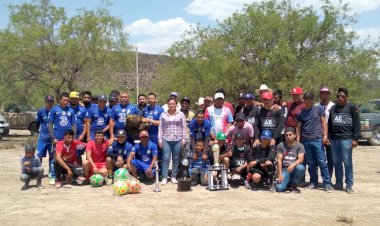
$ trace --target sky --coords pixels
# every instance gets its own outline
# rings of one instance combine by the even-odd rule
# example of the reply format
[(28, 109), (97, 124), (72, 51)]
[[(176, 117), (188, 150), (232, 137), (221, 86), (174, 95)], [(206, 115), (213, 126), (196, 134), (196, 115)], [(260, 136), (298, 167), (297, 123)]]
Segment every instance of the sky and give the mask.
[[(181, 34), (192, 26), (198, 23), (204, 26), (215, 26), (218, 20), (220, 21), (232, 15), (233, 12), (243, 9), (244, 5), (254, 2), (259, 2), (264, 0), (159, 0), (84, 0), (51, 0), (53, 4), (60, 7), (64, 7), (68, 17), (77, 15), (77, 10), (82, 8), (91, 9), (101, 6), (105, 6), (105, 3), (110, 2), (112, 4), (106, 6), (110, 11), (111, 15), (119, 18), (123, 21), (125, 30), (129, 35), (129, 42), (133, 45), (137, 47), (139, 52), (158, 54), (156, 53), (162, 53), (173, 43), (181, 39)], [(376, 41), (380, 36), (380, 0), (343, 0), (344, 3), (349, 3), (353, 13), (357, 14), (358, 22), (353, 26), (348, 28), (356, 31), (360, 38), (359, 43), (369, 37), (371, 41)], [(6, 28), (9, 22), (8, 4), (20, 4), (26, 2), (33, 2), (30, 0), (0, 0), (0, 29)], [(304, 6), (312, 6), (317, 9), (321, 4), (319, 0), (294, 0), (294, 3)], [(335, 4), (338, 4), (339, 0), (329, 0)]]

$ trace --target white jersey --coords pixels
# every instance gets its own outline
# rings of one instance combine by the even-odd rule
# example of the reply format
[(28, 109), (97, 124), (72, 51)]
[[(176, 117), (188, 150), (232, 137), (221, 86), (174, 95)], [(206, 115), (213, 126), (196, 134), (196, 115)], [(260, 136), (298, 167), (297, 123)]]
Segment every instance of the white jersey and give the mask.
[(326, 117), (326, 121), (328, 121), (330, 113), (330, 111), (331, 107), (335, 105), (336, 104), (330, 101), (327, 105), (322, 105), (321, 103), (317, 103), (316, 105), (322, 107), (324, 109)]

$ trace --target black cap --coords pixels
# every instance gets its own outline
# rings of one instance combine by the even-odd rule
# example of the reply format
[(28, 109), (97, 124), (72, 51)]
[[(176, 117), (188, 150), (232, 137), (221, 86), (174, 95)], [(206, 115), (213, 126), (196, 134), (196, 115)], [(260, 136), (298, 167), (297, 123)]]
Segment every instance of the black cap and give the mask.
[(117, 131), (116, 137), (126, 137), (127, 136), (127, 132), (123, 129), (121, 129)]
[(114, 95), (110, 95), (109, 97), (109, 101), (117, 101), (117, 97)]
[(98, 100), (103, 100), (107, 101), (107, 97), (104, 95), (102, 94), (98, 96)]
[(314, 94), (310, 92), (307, 92), (303, 95), (303, 99), (314, 99)]
[(93, 95), (91, 98), (91, 99), (96, 100), (98, 99), (98, 96), (97, 95)]
[(54, 97), (52, 95), (49, 95), (45, 96), (45, 101), (54, 101)]
[(25, 151), (28, 152), (32, 152), (33, 151), (34, 153), (35, 149), (35, 146), (30, 144), (25, 146)]
[(185, 96), (185, 98), (184, 96), (181, 100), (181, 102), (186, 101), (189, 103), (190, 103), (190, 99), (189, 98)]
[(235, 121), (244, 121), (245, 119), (245, 114), (241, 112), (237, 114), (236, 113)]

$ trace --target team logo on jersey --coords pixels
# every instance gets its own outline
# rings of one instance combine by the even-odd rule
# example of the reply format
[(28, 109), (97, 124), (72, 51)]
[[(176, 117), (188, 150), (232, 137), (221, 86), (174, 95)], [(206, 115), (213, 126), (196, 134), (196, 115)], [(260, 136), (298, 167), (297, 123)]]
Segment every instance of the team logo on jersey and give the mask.
[(158, 114), (157, 113), (157, 111), (154, 111), (154, 115)]
[(127, 114), (130, 114), (130, 109), (128, 109), (127, 112)]
[(69, 111), (67, 114), (70, 118), (71, 114)]
[(65, 113), (63, 110), (62, 115), (66, 115), (66, 111)]
[(60, 126), (64, 127), (68, 125), (68, 120), (66, 116), (62, 116), (61, 115), (60, 120), (59, 122)]
[(123, 151), (120, 149), (118, 150), (118, 154), (122, 154)]
[(119, 120), (117, 121), (124, 123), (125, 123), (126, 119), (126, 114), (124, 113), (120, 113), (119, 116)]
[(344, 122), (343, 119), (342, 115), (336, 115), (335, 117), (334, 115), (334, 119), (333, 122), (338, 123), (343, 123)]
[(142, 161), (147, 162), (150, 160), (149, 155), (143, 155), (142, 157)]
[(122, 109), (122, 112), (125, 112), (125, 109)]
[(97, 125), (100, 125), (98, 126), (103, 125), (104, 125), (104, 119), (100, 117), (97, 119)]
[(147, 150), (147, 154), (151, 154), (151, 150)]
[(108, 117), (108, 114), (104, 114), (104, 117)]

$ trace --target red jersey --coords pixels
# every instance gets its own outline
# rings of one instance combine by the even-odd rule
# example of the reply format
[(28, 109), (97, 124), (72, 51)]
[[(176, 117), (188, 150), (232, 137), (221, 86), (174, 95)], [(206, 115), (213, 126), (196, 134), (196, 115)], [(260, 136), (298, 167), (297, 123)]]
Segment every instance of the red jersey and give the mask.
[(61, 153), (61, 156), (65, 162), (66, 162), (74, 164), (76, 163), (77, 156), (76, 151), (82, 149), (85, 147), (86, 147), (86, 143), (85, 143), (75, 140), (68, 146), (66, 146), (64, 141), (59, 141), (56, 145), (56, 153)]
[(303, 101), (299, 103), (293, 102), (292, 101), (289, 105), (288, 103), (288, 113), (285, 124), (285, 128), (288, 127), (292, 127), (295, 129), (297, 128), (298, 122), (298, 116), (300, 113), (303, 108), (304, 110), (305, 105)]
[(89, 153), (91, 153), (91, 156), (94, 163), (105, 163), (106, 161), (106, 157), (109, 141), (110, 140), (106, 140), (101, 143), (102, 144), (97, 145), (95, 142), (95, 140), (91, 140), (87, 145), (86, 150)]

